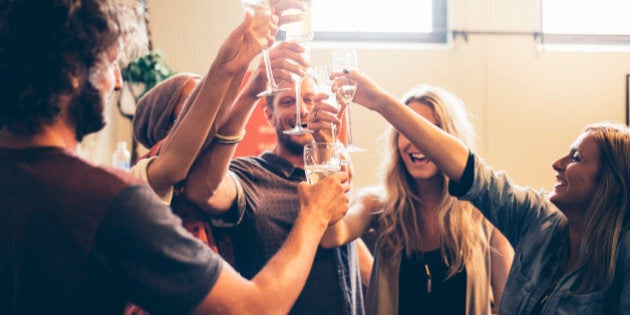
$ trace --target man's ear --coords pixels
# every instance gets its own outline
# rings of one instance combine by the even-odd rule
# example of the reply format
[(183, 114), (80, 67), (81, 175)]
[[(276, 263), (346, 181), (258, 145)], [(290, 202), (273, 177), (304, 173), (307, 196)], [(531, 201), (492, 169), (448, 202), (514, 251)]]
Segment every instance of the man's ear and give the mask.
[(268, 107), (270, 106), (266, 105), (263, 108), (263, 112), (266, 119), (269, 125), (273, 126), (274, 125), (273, 116), (273, 110)]

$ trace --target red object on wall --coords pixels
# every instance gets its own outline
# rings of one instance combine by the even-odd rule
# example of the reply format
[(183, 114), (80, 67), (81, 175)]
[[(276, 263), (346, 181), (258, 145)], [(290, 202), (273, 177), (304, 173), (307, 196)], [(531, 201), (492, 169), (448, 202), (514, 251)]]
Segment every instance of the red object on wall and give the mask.
[(245, 128), (245, 137), (238, 145), (235, 152), (234, 157), (247, 156), (256, 156), (266, 150), (270, 150), (275, 146), (276, 142), (275, 128), (268, 123), (264, 115), (264, 108), (266, 105), (264, 98), (261, 98), (258, 103), (252, 115)]

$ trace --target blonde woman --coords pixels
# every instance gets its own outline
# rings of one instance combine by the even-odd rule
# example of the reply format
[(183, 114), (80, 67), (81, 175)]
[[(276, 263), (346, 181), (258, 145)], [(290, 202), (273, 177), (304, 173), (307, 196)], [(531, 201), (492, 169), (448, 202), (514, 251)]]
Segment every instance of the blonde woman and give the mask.
[[(499, 301), (512, 258), (513, 252), (506, 239), (468, 202), (458, 200), (447, 193), (448, 180), (441, 170), (404, 136), (392, 128), (389, 134), (388, 153), (384, 165), (383, 187), (373, 188), (363, 191), (353, 203), (349, 212), (342, 221), (329, 228), (321, 243), (325, 247), (334, 247), (357, 238), (370, 228), (374, 228), (377, 233), (374, 265), (367, 296), (368, 314), (491, 314), (491, 300)], [(411, 89), (403, 98), (403, 103), (410, 109), (468, 145), (473, 146), (474, 132), (461, 100), (443, 89), (426, 84)]]

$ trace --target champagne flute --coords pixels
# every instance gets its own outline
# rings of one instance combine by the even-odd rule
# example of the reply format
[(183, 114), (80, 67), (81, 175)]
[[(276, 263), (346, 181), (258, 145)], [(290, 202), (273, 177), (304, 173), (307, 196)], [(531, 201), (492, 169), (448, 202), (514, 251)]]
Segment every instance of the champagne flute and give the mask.
[[(303, 127), (301, 121), (302, 100), (301, 91), (301, 86), (304, 78), (300, 76), (295, 73), (291, 73), (291, 77), (295, 83), (295, 89), (296, 93), (295, 97), (296, 113), (296, 120), (295, 125), (293, 128), (283, 131), (284, 134), (297, 135), (302, 135), (308, 133), (312, 133), (313, 131)], [(305, 51), (303, 55), (306, 60), (310, 60), (310, 48), (305, 45)]]
[[(345, 105), (345, 111), (346, 132), (347, 146), (345, 150), (348, 152), (362, 152), (366, 150), (354, 145), (352, 138), (352, 132), (350, 114), (350, 105), (352, 102), (357, 89), (357, 83), (353, 80), (347, 77), (338, 77), (336, 80), (339, 87), (338, 92), (340, 97)], [(346, 69), (349, 70), (355, 70), (359, 67), (357, 65), (358, 63), (355, 49), (341, 49), (333, 51), (333, 71), (340, 72)]]
[(309, 184), (314, 184), (327, 176), (341, 171), (341, 147), (338, 143), (320, 142), (313, 142), (304, 146), (304, 150), (303, 154), (304, 160), (304, 167), (307, 180)]
[(295, 42), (302, 42), (311, 41), (313, 38), (312, 24), (311, 13), (311, 0), (302, 0), (303, 10), (295, 9), (291, 9), (285, 10), (282, 15), (297, 15), (301, 14), (303, 18), (298, 21), (288, 23), (282, 26), (282, 28), (285, 32), (285, 40)]
[[(335, 106), (339, 110), (339, 105), (337, 102), (335, 94), (332, 91), (332, 85), (333, 83), (330, 77), (332, 73), (332, 66), (318, 66), (316, 67), (311, 67), (307, 73), (313, 80), (315, 84), (315, 91), (318, 93), (323, 93), (329, 96), (325, 103)], [(332, 143), (337, 143), (336, 134), (336, 130), (337, 126), (335, 124), (331, 124)]]
[(262, 52), (267, 78), (267, 89), (256, 96), (260, 97), (271, 95), (286, 91), (289, 88), (279, 88), (273, 76), (266, 37), (268, 30), (267, 24), (268, 24), (271, 18), (271, 9), (269, 0), (241, 0), (241, 3), (244, 10), (252, 15), (253, 19), (251, 27), (255, 35), (262, 44)]
[[(286, 33), (286, 40), (298, 43), (303, 42), (307, 42), (313, 39), (311, 16), (311, 0), (303, 0), (304, 10), (302, 19), (295, 22), (285, 24), (283, 27)], [(301, 110), (302, 106), (301, 87), (303, 78), (292, 72), (291, 76), (296, 85), (296, 103), (296, 121), (295, 126), (291, 129), (282, 131), (286, 134), (297, 135), (302, 135), (308, 133), (312, 133), (312, 131), (306, 128), (302, 127), (301, 120)], [(310, 47), (303, 45), (305, 51), (303, 54), (306, 60), (310, 60)], [(299, 14), (300, 10), (294, 9), (289, 9), (284, 12), (283, 15), (290, 15)]]

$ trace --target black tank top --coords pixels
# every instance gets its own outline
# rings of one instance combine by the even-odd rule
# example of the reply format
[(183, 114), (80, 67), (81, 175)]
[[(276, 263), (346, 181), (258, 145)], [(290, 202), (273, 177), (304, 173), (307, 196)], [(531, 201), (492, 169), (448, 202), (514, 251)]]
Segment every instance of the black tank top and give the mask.
[(466, 271), (462, 270), (451, 278), (445, 280), (448, 272), (448, 266), (443, 262), (439, 249), (431, 252), (415, 252), (410, 258), (403, 253), (400, 267), (399, 280), (399, 314), (465, 314), (466, 308)]

